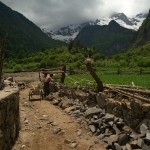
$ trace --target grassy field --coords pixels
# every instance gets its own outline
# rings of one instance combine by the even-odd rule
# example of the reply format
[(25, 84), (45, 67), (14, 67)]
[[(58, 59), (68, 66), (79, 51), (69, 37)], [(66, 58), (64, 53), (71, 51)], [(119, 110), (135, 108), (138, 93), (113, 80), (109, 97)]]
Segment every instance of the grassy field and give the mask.
[[(133, 75), (134, 74), (130, 75), (119, 75), (115, 74), (111, 75), (106, 75), (98, 73), (98, 75), (105, 85), (106, 84), (111, 84), (128, 85), (132, 85), (132, 82), (134, 82), (135, 86), (140, 86), (150, 89), (150, 75), (135, 75), (137, 74)], [(65, 80), (65, 82), (67, 85), (78, 86), (78, 85), (81, 86), (94, 85), (94, 86), (96, 85), (93, 78), (88, 74), (83, 74), (81, 75), (74, 75), (70, 76), (68, 75)]]

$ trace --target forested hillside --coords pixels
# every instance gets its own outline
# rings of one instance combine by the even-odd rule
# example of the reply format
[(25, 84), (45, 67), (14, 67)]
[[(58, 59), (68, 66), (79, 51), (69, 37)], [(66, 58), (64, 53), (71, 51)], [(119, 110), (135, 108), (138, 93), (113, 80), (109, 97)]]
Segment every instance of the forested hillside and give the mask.
[(7, 34), (8, 34), (7, 45), (7, 49), (13, 53), (14, 55), (20, 51), (24, 51), (31, 52), (38, 50), (42, 50), (42, 49), (58, 47), (59, 46), (64, 45), (62, 42), (58, 41), (56, 41), (50, 38), (45, 34), (41, 31), (41, 29), (21, 14), (15, 11), (14, 11), (5, 5), (1, 2), (0, 3), (0, 39), (1, 39)]
[(140, 45), (144, 45), (145, 43), (150, 42), (150, 11), (149, 9), (149, 13), (147, 17), (144, 21), (142, 25), (139, 29), (137, 35), (136, 42), (135, 40), (135, 45), (136, 47)]
[(110, 21), (109, 25), (100, 26), (96, 25), (97, 26), (88, 26), (82, 29), (75, 39), (75, 41), (79, 41), (82, 44), (87, 47), (94, 47), (100, 50), (105, 54), (110, 55), (114, 54), (119, 53), (124, 50), (128, 50), (126, 49), (131, 45), (131, 41), (132, 42), (136, 32), (132, 30), (130, 30), (120, 26), (119, 24), (114, 21)]

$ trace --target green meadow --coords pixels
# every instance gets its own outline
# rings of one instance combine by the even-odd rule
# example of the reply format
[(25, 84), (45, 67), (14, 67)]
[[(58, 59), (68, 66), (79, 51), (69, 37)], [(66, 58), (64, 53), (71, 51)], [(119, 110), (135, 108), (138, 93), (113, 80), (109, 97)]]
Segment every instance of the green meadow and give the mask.
[[(100, 78), (103, 82), (105, 84), (115, 84), (124, 85), (128, 85), (132, 86), (132, 82), (133, 82), (135, 86), (140, 86), (144, 87), (148, 89), (150, 89), (150, 76), (149, 74), (141, 75), (136, 74), (134, 75), (135, 74), (127, 75), (129, 74), (125, 75), (119, 75), (115, 74), (109, 75), (97, 73)], [(96, 84), (94, 80), (91, 76), (91, 75), (87, 73), (88, 74), (74, 75), (67, 75), (65, 80), (65, 84), (67, 85), (74, 86), (96, 86)]]

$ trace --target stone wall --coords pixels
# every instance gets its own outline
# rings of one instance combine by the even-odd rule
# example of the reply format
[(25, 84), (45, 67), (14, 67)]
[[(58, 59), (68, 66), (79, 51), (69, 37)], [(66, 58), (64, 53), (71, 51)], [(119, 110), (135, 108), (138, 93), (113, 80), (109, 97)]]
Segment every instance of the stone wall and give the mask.
[(114, 99), (110, 98), (108, 98), (102, 93), (98, 93), (96, 97), (97, 102), (100, 108), (105, 109), (107, 113), (109, 113), (113, 114), (118, 117), (123, 118), (126, 124), (130, 126), (131, 128), (136, 129), (137, 129), (140, 124), (144, 121), (145, 123), (145, 120), (150, 121), (150, 104), (146, 103), (141, 103), (143, 102), (133, 99), (132, 99), (129, 101), (124, 101), (124, 98), (122, 101), (118, 101)]
[[(143, 123), (141, 122), (150, 122), (150, 104), (146, 103), (143, 103), (134, 99), (127, 100), (122, 98), (110, 98), (114, 96), (110, 96), (108, 95), (112, 93), (98, 93), (87, 92), (75, 89), (70, 89), (70, 90), (66, 88), (65, 90), (64, 88), (64, 95), (70, 98), (77, 99), (78, 99), (85, 104), (86, 104), (90, 107), (97, 105), (95, 104), (97, 103), (100, 108), (105, 110), (108, 113), (114, 114), (116, 116), (123, 119), (127, 125), (134, 129), (134, 130), (138, 130), (139, 126)], [(150, 129), (150, 124), (150, 123), (148, 123), (149, 125), (148, 125)]]
[(19, 135), (20, 116), (19, 113), (19, 92), (17, 88), (11, 88), (9, 89), (5, 89), (1, 91), (0, 92), (0, 150), (10, 150), (14, 144), (16, 140)]

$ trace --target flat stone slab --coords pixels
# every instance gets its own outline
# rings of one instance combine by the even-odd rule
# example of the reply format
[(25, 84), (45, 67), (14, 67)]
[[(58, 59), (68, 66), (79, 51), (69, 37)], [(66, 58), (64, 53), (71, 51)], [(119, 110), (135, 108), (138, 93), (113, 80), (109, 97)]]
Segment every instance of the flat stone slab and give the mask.
[(17, 88), (12, 88), (10, 87), (8, 88), (9, 87), (5, 88), (4, 89), (0, 91), (0, 100), (2, 100), (7, 97), (13, 94), (18, 92), (20, 90)]
[(88, 117), (92, 115), (98, 114), (102, 112), (102, 109), (94, 107), (92, 108), (90, 108), (85, 111), (85, 117)]

